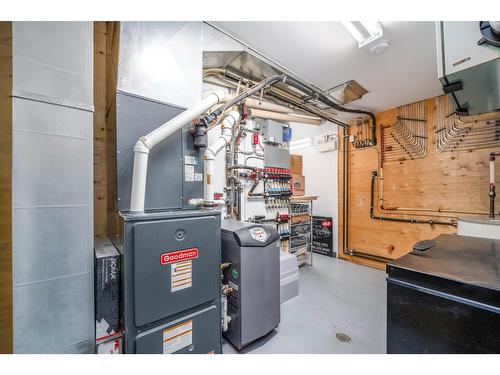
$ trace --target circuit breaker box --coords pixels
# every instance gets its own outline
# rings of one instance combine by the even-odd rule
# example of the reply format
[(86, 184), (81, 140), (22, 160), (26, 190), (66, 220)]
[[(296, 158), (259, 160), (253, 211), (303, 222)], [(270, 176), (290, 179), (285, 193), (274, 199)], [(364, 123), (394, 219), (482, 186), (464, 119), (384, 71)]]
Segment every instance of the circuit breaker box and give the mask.
[(182, 353), (221, 353), (220, 298), (220, 212), (214, 211), (186, 210), (173, 211), (144, 213), (139, 215), (121, 214), (123, 226), (123, 240), (122, 244), (123, 264), (122, 307), (125, 332), (125, 353), (155, 354)]
[(280, 324), (280, 264), (279, 234), (273, 226), (229, 220), (223, 221), (221, 238), (222, 244), (222, 262), (231, 264), (224, 272), (223, 283), (227, 283), (233, 290), (228, 299), (228, 314), (231, 318), (228, 328), (224, 335), (238, 350), (271, 331)]
[(280, 144), (284, 142), (283, 137), (283, 129), (285, 124), (271, 120), (267, 119), (260, 122), (263, 132), (263, 142), (267, 144)]

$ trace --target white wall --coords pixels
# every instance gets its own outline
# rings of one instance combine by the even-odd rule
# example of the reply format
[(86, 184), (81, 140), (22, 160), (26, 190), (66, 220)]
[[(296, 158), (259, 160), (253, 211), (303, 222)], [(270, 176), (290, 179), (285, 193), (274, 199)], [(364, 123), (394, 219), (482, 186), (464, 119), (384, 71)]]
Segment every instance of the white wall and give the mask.
[(338, 151), (323, 152), (319, 152), (316, 144), (318, 139), (327, 134), (338, 134), (337, 126), (330, 123), (327, 123), (321, 126), (298, 124), (292, 124), (293, 140), (296, 141), (302, 139), (309, 138), (313, 139), (312, 146), (291, 151), (292, 154), (299, 154), (303, 156), (303, 175), (305, 175), (305, 195), (318, 195), (319, 199), (313, 203), (313, 214), (320, 216), (328, 216), (333, 218), (334, 235), (333, 242), (333, 249), (337, 253), (338, 219), (338, 184), (337, 171)]

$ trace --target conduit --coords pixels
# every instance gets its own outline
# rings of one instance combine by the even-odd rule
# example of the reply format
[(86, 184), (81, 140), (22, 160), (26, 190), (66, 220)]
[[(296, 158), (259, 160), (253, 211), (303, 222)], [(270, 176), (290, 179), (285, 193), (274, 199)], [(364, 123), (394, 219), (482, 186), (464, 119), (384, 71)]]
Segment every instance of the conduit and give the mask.
[(496, 156), (500, 156), (500, 151), (495, 152), (491, 152), (489, 159), (489, 176), (490, 174), (489, 181), (489, 218), (494, 220), (495, 216), (495, 199), (496, 195), (495, 178), (495, 164)]
[[(267, 91), (268, 95), (283, 101), (314, 115), (318, 116), (339, 126), (344, 127), (348, 125), (332, 117), (334, 115), (314, 105), (308, 104), (308, 100), (296, 95), (296, 94), (274, 86)], [(237, 82), (244, 82), (248, 84), (256, 84), (256, 81), (244, 78), (228, 69), (218, 68), (204, 69), (204, 77), (215, 75), (216, 76), (223, 76), (234, 80)], [(310, 89), (316, 94), (311, 98), (318, 99), (321, 92), (310, 85)], [(326, 97), (329, 102), (335, 105), (337, 110), (343, 111), (342, 107), (337, 104)], [(361, 113), (354, 109), (355, 113), (366, 114), (366, 112)], [(323, 104), (329, 105), (324, 102)], [(345, 111), (349, 112), (350, 110)]]

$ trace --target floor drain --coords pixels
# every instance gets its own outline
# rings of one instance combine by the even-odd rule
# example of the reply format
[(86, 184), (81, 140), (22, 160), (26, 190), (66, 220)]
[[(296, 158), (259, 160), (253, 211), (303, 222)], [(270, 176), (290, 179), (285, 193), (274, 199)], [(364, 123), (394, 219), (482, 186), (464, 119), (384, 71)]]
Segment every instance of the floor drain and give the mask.
[(341, 333), (337, 333), (336, 336), (337, 340), (344, 343), (348, 343), (352, 340), (351, 339), (348, 335)]

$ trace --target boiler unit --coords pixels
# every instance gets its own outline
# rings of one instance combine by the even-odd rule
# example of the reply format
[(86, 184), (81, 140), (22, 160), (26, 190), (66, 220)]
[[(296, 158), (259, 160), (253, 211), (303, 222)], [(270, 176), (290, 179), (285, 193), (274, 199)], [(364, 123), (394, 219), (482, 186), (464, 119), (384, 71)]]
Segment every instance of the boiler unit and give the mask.
[(222, 223), (221, 245), (222, 261), (231, 264), (224, 271), (223, 282), (233, 289), (228, 298), (228, 314), (231, 318), (228, 329), (223, 336), (239, 349), (272, 331), (280, 322), (280, 264), (279, 235), (276, 229), (272, 226), (228, 220)]
[(136, 214), (121, 214), (123, 225), (123, 240), (121, 248), (123, 256), (123, 265), (122, 310), (125, 332), (125, 353), (155, 354), (182, 353), (221, 353), (220, 296), (220, 211), (179, 210), (177, 211)]

